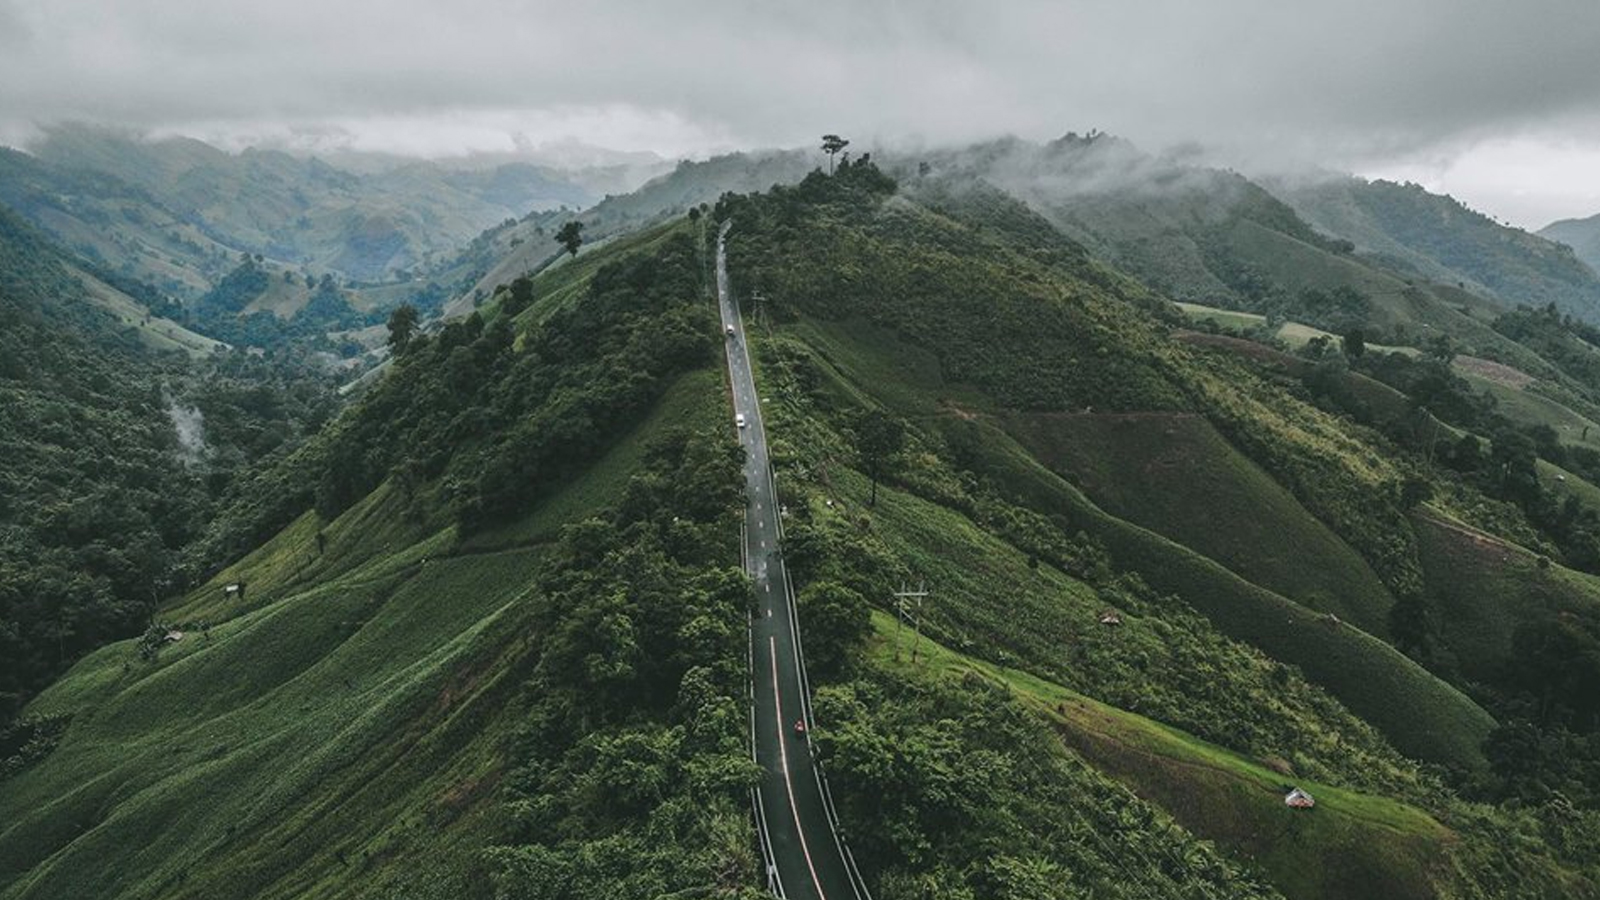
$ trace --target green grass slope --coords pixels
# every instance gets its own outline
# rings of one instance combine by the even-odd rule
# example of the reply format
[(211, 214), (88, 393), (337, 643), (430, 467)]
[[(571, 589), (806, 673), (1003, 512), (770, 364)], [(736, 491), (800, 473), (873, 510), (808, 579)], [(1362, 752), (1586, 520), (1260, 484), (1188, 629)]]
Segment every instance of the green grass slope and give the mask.
[(1491, 681), (1505, 677), (1508, 664), (1525, 662), (1512, 646), (1519, 627), (1567, 611), (1593, 612), (1600, 609), (1600, 578), (1567, 569), (1521, 547), (1463, 525), (1437, 517), (1419, 516), (1419, 537), (1429, 590), (1429, 600), (1445, 642), (1455, 654), (1454, 662), (1468, 678)]
[(1578, 258), (1592, 269), (1600, 271), (1600, 215), (1579, 219), (1567, 219), (1554, 222), (1537, 232), (1538, 236), (1570, 246)]
[(1600, 278), (1567, 247), (1548, 238), (1497, 223), (1449, 196), (1432, 194), (1419, 185), (1347, 177), (1276, 186), (1277, 192), (1310, 222), (1327, 233), (1352, 241), (1361, 251), (1392, 259), (1435, 281), (1481, 286), (1507, 303), (1540, 306), (1550, 302), (1593, 322), (1600, 309)]
[[(558, 334), (533, 324), (519, 335), (542, 350), (516, 351), (508, 321), (467, 323), (441, 333), (438, 369), (424, 346), (319, 437), (239, 488), (272, 496), (242, 506), (225, 549), (286, 511), (293, 512), (273, 536), (158, 613), (182, 637), (113, 643), (84, 659), (30, 705), (27, 715), (70, 723), (50, 751), (0, 782), (0, 897), (455, 897), (530, 890), (543, 882), (522, 868), (524, 856), (574, 851), (574, 865), (623, 841), (669, 830), (671, 854), (652, 867), (636, 852), (629, 872), (593, 870), (582, 882), (646, 875), (663, 891), (715, 878), (732, 897), (754, 880), (755, 845), (741, 805), (748, 776), (741, 717), (722, 710), (742, 694), (744, 582), (737, 572), (736, 457), (715, 355), (715, 323), (692, 266), (670, 279), (660, 269), (695, 245), (683, 240), (625, 248), (587, 273)], [(531, 420), (547, 430), (584, 427), (589, 438), (583, 458), (558, 466), (554, 456), (516, 470), (519, 501), (462, 524), (460, 477), (423, 477), (400, 462), (367, 473), (377, 486), (329, 501), (341, 451), (371, 460), (378, 447), (470, 455), (470, 472), (492, 464), (494, 441)], [(698, 719), (662, 791), (625, 797), (571, 787), (587, 778), (618, 785), (593, 749), (658, 728), (659, 740), (685, 741), (683, 715)], [(478, 440), (431, 443), (425, 429), (373, 438), (361, 429), (492, 414), (492, 402), (438, 406), (429, 390), (467, 397), (463, 358), (479, 356), (477, 392), (544, 390), (508, 428), (479, 427)], [(675, 361), (609, 381), (577, 367), (669, 330), (675, 315), (698, 328)], [(621, 628), (630, 615), (640, 622), (637, 663), (623, 670), (552, 663)], [(553, 721), (544, 701), (576, 690), (606, 710), (558, 732), (574, 747), (528, 741), (529, 720)], [(614, 421), (568, 418), (576, 392), (550, 384), (561, 377), (584, 378), (624, 415)], [(596, 803), (597, 816), (532, 826), (511, 798), (532, 796), (547, 805)], [(535, 775), (560, 765), (572, 774), (564, 785), (534, 788)], [(546, 358), (564, 352), (573, 372), (540, 369)], [(691, 694), (678, 697), (678, 683), (695, 667)], [(247, 585), (242, 602), (221, 589), (236, 581)]]
[[(1418, 344), (1443, 333), (1462, 343), (1529, 366), (1540, 364), (1530, 352), (1489, 328), (1488, 303), (1459, 289), (1449, 291), (1373, 265), (1373, 261), (1337, 253), (1246, 218), (1234, 223), (1224, 238), (1229, 257), (1276, 290), (1301, 298), (1309, 291), (1354, 290), (1368, 301), (1362, 324), (1368, 329), (1404, 337)], [(1308, 316), (1315, 313), (1308, 308), (1301, 311)]]
[[(990, 458), (990, 474), (1046, 513), (1064, 516), (1068, 522), (1101, 540), (1118, 563), (1138, 571), (1154, 588), (1179, 595), (1206, 614), (1225, 633), (1255, 645), (1273, 657), (1295, 665), (1381, 731), (1403, 752), (1420, 758), (1476, 768), (1482, 766), (1481, 744), (1494, 721), (1469, 699), (1381, 641), (1352, 626), (1342, 625), (1249, 581), (1172, 540), (1107, 514), (1020, 448), (999, 451)], [(1005, 447), (1004, 437), (990, 435), (997, 447)]]
[[(461, 867), (448, 848), (482, 846), (494, 835), (495, 786), (504, 773), (504, 743), (516, 725), (509, 700), (527, 674), (527, 592), (551, 531), (614, 502), (639, 462), (641, 445), (664, 428), (720, 423), (720, 382), (708, 371), (686, 378), (649, 418), (583, 475), (505, 532), (523, 544), (496, 550), (458, 543), (451, 531), (423, 534), (407, 523), (388, 484), (332, 522), (321, 524), (311, 512), (266, 545), (162, 612), (167, 621), (211, 623), (208, 633), (192, 630), (146, 665), (131, 641), (111, 645), (85, 660), (33, 704), (30, 714), (73, 716), (73, 724), (51, 757), (0, 786), (0, 804), (22, 811), (0, 834), (0, 896), (373, 896), (378, 888), (440, 877), (428, 857)], [(239, 578), (249, 586), (243, 606), (224, 599), (220, 587)]]
[[(1137, 572), (1156, 589), (1178, 595), (1212, 619), (1223, 633), (1257, 646), (1272, 657), (1293, 664), (1375, 726), (1406, 754), (1475, 769), (1483, 766), (1480, 744), (1494, 722), (1476, 704), (1383, 642), (1352, 625), (1332, 624), (1326, 615), (1249, 580), (1175, 540), (1105, 511), (1024, 448), (1001, 424), (1019, 418), (978, 389), (946, 379), (936, 357), (887, 331), (850, 323), (803, 320), (781, 331), (811, 345), (842, 393), (891, 410), (965, 450), (967, 467), (1028, 507), (1056, 520), (1068, 534), (1081, 530), (1104, 544), (1118, 566)], [(1019, 622), (1028, 622), (1027, 637), (1013, 636), (1010, 640), (1046, 640), (1064, 625), (1017, 612)], [(958, 567), (943, 549), (923, 561), (949, 576)], [(1356, 564), (1324, 536), (1322, 546), (1348, 569)], [(1372, 595), (1375, 610), (1383, 595)]]
[(1222, 564), (1239, 575), (1314, 610), (1333, 613), (1371, 634), (1385, 636), (1391, 597), (1366, 562), (1298, 503), (1294, 496), (1226, 442), (1204, 418), (1190, 414), (1075, 414), (1007, 415), (1006, 426), (1040, 461), (1078, 486), (1105, 512), (1157, 532)]
[[(1054, 727), (1067, 747), (1171, 814), (1184, 827), (1250, 859), (1265, 870), (1272, 884), (1288, 898), (1427, 898), (1441, 895), (1437, 880), (1452, 834), (1428, 813), (1396, 800), (1287, 775), (1252, 759), (1016, 669), (1004, 669), (960, 653), (930, 640), (923, 645), (919, 663), (895, 651), (893, 617), (876, 613), (871, 651), (874, 663), (916, 678), (965, 678), (970, 672), (1005, 686), (1016, 699)], [(1285, 783), (1303, 788), (1318, 801), (1313, 811), (1296, 811), (1282, 803)]]

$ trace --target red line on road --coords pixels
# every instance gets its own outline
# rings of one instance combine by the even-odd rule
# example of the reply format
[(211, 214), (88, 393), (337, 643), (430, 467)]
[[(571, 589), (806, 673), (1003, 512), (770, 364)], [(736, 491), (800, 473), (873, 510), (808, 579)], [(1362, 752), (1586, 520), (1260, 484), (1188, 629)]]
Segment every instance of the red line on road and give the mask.
[(822, 888), (809, 851), (799, 816), (787, 761), (786, 740), (778, 679), (776, 644), (775, 636), (769, 636), (769, 645), (771, 660), (780, 757), (783, 775), (803, 854), (819, 898), (826, 898)]

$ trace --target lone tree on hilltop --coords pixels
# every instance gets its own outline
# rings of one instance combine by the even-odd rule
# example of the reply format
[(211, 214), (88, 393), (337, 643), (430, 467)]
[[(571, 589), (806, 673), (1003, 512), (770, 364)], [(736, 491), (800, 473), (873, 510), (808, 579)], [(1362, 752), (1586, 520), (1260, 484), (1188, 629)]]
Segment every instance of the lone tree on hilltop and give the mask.
[(830, 163), (830, 175), (834, 168), (834, 157), (848, 146), (850, 142), (835, 134), (827, 134), (822, 137), (821, 149), (829, 155)]
[(410, 304), (403, 304), (395, 309), (390, 315), (387, 326), (389, 331), (388, 344), (394, 354), (403, 354), (410, 344), (418, 325), (419, 317), (417, 309)]
[(574, 219), (563, 224), (556, 234), (556, 239), (568, 253), (574, 257), (583, 243), (582, 231), (584, 226), (582, 222)]

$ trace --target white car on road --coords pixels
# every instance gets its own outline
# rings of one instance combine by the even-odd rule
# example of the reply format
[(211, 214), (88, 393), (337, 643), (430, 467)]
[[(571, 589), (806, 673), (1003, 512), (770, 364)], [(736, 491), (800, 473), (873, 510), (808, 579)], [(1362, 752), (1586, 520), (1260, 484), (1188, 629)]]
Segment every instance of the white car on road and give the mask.
[(746, 419), (744, 414), (740, 413), (736, 415), (736, 426), (741, 429), (746, 427)]

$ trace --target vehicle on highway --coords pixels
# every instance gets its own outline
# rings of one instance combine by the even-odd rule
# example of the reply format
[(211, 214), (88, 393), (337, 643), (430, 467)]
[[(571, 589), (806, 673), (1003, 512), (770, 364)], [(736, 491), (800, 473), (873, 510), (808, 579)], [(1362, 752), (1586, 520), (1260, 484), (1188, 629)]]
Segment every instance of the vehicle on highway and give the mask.
[(735, 328), (732, 324), (728, 324), (725, 328), (726, 335), (730, 337), (735, 336)]
[(747, 423), (744, 414), (736, 414), (736, 424), (738, 428), (745, 428)]
[(805, 735), (805, 729), (804, 720), (802, 719), (796, 721), (794, 727), (795, 733), (798, 735)]

